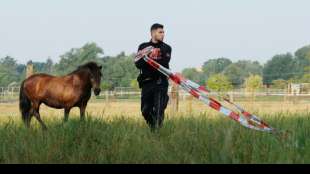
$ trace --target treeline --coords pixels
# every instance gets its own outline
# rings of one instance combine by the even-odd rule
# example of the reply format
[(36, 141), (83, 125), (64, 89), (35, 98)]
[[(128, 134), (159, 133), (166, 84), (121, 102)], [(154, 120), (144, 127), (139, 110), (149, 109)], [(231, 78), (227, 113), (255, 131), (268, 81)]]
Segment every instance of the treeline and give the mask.
[(214, 79), (220, 81), (220, 79), (227, 79), (226, 83), (230, 83), (234, 87), (246, 87), (246, 80), (251, 76), (261, 77), (262, 81), (261, 83), (271, 87), (280, 88), (285, 88), (289, 82), (302, 83), (310, 83), (310, 45), (301, 48), (297, 50), (294, 54), (290, 53), (280, 54), (274, 56), (263, 65), (262, 65), (257, 61), (241, 60), (234, 62), (227, 58), (223, 58), (209, 59), (203, 64), (201, 69), (193, 68), (187, 68), (182, 71), (183, 75), (188, 78), (198, 82), (201, 84), (207, 84), (210, 79), (214, 81)]
[[(116, 56), (104, 56), (103, 49), (94, 43), (88, 43), (80, 48), (73, 48), (67, 52), (60, 56), (59, 62), (54, 63), (50, 57), (44, 62), (32, 62), (35, 73), (46, 73), (56, 75), (64, 75), (73, 71), (80, 65), (90, 61), (95, 61), (103, 66), (102, 70), (103, 72), (102, 87), (105, 89), (109, 89), (120, 86), (129, 86), (136, 78), (138, 71), (135, 66), (133, 62), (133, 55), (127, 55), (123, 52)], [(25, 78), (26, 70), (26, 64), (18, 64), (16, 60), (9, 56), (0, 59), (0, 86), (7, 86), (13, 83), (19, 84)]]
[[(203, 64), (201, 69), (193, 68), (185, 68), (182, 72), (184, 76), (201, 84), (214, 84), (222, 82), (223, 86), (241, 87), (246, 84), (246, 80), (250, 77), (254, 79), (262, 79), (262, 84), (270, 85), (278, 87), (283, 87), (289, 82), (310, 82), (310, 45), (298, 49), (294, 54), (290, 53), (280, 54), (274, 56), (262, 66), (258, 61), (242, 60), (234, 62), (227, 58), (223, 58), (209, 59)], [(50, 57), (44, 62), (32, 62), (35, 73), (46, 73), (56, 75), (64, 75), (76, 69), (78, 65), (84, 64), (89, 61), (94, 61), (103, 65), (103, 69), (102, 87), (105, 89), (112, 89), (121, 86), (126, 87), (133, 86), (137, 87), (136, 79), (138, 72), (133, 62), (133, 55), (127, 55), (123, 52), (116, 56), (105, 56), (103, 49), (94, 43), (88, 43), (80, 48), (73, 48), (67, 52), (60, 56), (59, 62), (54, 62)], [(16, 59), (9, 56), (0, 59), (0, 86), (6, 86), (20, 83), (25, 77), (26, 65), (17, 63)]]

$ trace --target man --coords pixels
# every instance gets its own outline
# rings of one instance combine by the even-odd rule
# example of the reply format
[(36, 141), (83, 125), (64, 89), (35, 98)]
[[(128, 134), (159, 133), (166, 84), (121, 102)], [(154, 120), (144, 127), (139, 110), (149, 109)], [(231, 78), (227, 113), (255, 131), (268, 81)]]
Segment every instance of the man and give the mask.
[[(142, 114), (152, 131), (156, 130), (162, 126), (164, 118), (164, 112), (167, 106), (168, 101), (169, 97), (167, 93), (168, 89), (168, 78), (159, 72), (148, 64), (142, 58), (135, 61), (135, 66), (141, 71), (137, 79), (140, 87), (142, 89), (141, 96), (141, 110)], [(149, 57), (168, 69), (171, 56), (171, 47), (163, 42), (164, 38), (164, 26), (156, 23), (151, 26), (151, 41), (140, 44), (138, 49), (138, 53), (145, 48), (150, 46), (154, 47), (153, 51), (148, 55)]]

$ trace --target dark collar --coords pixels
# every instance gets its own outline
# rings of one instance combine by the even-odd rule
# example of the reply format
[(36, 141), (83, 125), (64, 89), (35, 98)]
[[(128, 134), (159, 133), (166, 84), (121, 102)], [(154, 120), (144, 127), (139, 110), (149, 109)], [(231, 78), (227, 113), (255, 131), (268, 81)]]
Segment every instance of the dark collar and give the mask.
[(152, 38), (149, 42), (151, 46), (152, 45), (157, 46), (155, 45), (160, 45), (164, 42), (160, 41), (157, 43), (153, 43), (152, 40)]

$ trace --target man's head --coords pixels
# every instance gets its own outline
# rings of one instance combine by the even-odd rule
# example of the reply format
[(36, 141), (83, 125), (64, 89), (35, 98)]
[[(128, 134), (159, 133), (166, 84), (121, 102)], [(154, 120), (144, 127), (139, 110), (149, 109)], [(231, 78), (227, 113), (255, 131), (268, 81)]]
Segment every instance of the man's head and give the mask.
[(164, 26), (160, 24), (156, 23), (152, 25), (151, 28), (151, 34), (152, 40), (156, 42), (161, 41), (165, 40), (164, 39)]

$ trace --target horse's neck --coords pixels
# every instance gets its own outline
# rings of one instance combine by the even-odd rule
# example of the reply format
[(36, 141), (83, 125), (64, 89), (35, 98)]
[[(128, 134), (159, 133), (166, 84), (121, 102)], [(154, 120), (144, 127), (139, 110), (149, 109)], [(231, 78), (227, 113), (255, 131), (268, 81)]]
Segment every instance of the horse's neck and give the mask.
[(85, 85), (86, 86), (91, 84), (89, 84), (90, 82), (90, 73), (88, 71), (84, 70), (81, 70), (74, 72), (67, 75), (68, 76), (72, 77), (73, 78), (77, 78), (75, 77), (79, 78), (80, 81), (84, 83), (81, 83)]
[(77, 70), (67, 75), (76, 75), (82, 78), (90, 78), (90, 72), (88, 70), (84, 69), (79, 69), (81, 70)]

